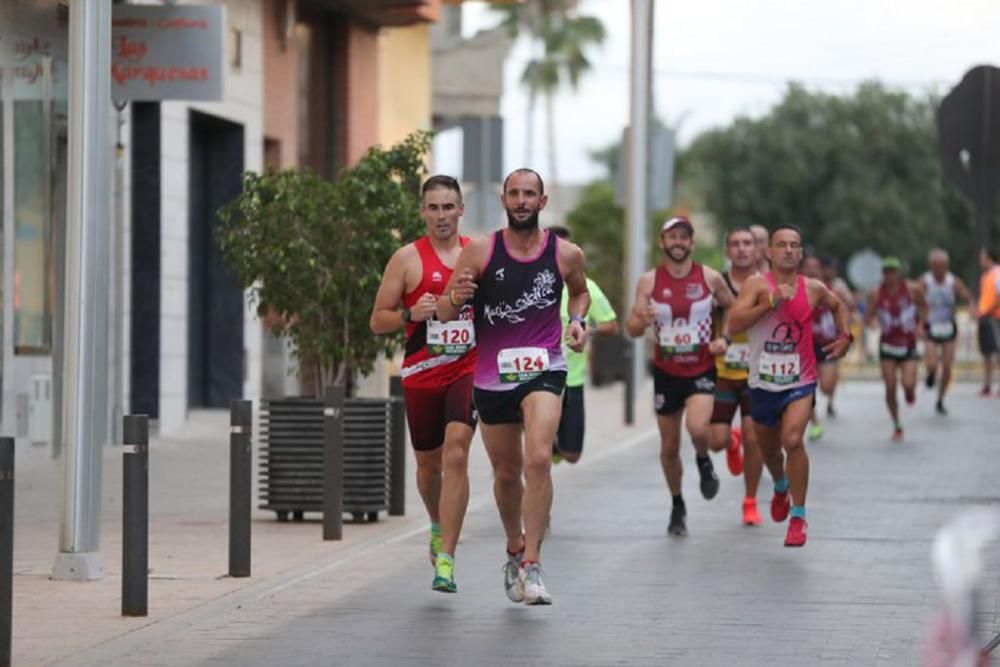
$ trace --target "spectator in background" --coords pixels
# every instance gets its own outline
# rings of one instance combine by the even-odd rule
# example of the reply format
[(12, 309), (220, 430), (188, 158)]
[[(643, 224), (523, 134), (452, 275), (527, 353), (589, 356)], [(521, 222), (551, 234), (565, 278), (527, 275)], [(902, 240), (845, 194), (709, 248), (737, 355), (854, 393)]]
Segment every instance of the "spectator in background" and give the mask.
[(1000, 351), (1000, 267), (996, 250), (984, 247), (980, 253), (980, 266), (982, 270), (979, 288), (979, 299), (976, 311), (978, 319), (978, 340), (980, 351), (984, 360), (984, 380), (980, 395), (986, 397), (992, 394), (992, 381), (993, 361)]

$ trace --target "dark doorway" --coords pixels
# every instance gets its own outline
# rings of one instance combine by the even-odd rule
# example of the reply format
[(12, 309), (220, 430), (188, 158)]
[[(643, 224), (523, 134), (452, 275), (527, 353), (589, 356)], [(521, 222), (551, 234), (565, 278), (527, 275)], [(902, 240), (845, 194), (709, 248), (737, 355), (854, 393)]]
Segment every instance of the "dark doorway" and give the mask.
[(158, 419), (159, 393), (161, 274), (161, 240), (160, 103), (137, 102), (132, 104), (131, 114), (132, 126), (131, 254), (130, 341), (130, 403), (126, 410), (133, 414), (144, 414)]
[(229, 406), (229, 400), (242, 397), (244, 370), (243, 330), (244, 293), (223, 260), (214, 236), (218, 209), (239, 195), (244, 161), (244, 134), (242, 126), (206, 114), (191, 112), (189, 142), (189, 219), (188, 400), (191, 407), (221, 408)]

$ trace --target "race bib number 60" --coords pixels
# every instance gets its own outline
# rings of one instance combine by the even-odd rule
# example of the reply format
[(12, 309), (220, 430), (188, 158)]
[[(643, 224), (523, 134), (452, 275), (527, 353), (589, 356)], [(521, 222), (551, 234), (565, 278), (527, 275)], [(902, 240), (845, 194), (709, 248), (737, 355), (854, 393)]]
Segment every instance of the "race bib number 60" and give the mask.
[(698, 350), (701, 344), (698, 327), (690, 325), (664, 325), (659, 330), (659, 343), (662, 351), (665, 356), (694, 353)]
[(428, 351), (433, 355), (459, 355), (464, 354), (473, 348), (476, 342), (473, 322), (468, 320), (458, 320), (447, 322), (442, 322), (430, 319), (427, 323), (427, 343)]
[(523, 382), (536, 378), (549, 368), (549, 354), (547, 349), (534, 347), (524, 347), (522, 348), (510, 348), (501, 350), (497, 358), (498, 368), (501, 381), (506, 383)]

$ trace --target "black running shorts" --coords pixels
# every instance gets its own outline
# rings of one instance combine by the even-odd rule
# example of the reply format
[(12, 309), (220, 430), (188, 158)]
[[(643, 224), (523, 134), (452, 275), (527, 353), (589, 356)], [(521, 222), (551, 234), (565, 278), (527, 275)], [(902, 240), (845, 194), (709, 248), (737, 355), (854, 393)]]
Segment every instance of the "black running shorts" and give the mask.
[(670, 375), (658, 367), (654, 366), (654, 406), (657, 414), (665, 416), (672, 415), (683, 409), (689, 397), (698, 394), (714, 395), (716, 382), (716, 371), (714, 366), (704, 374), (691, 377), (683, 377)]
[(560, 397), (565, 386), (566, 371), (546, 371), (539, 376), (512, 389), (504, 391), (493, 391), (474, 388), (473, 393), (474, 403), (480, 420), (487, 425), (510, 424), (518, 424), (522, 423), (521, 403), (528, 394), (540, 391), (548, 392)]

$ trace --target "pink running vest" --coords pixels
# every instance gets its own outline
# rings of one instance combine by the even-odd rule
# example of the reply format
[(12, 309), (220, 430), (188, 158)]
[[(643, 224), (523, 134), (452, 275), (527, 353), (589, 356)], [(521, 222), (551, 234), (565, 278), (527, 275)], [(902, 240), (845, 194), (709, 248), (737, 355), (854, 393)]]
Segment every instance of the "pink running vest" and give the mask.
[[(795, 296), (775, 309), (769, 310), (750, 330), (750, 366), (749, 387), (776, 392), (789, 390), (815, 383), (817, 378), (812, 326), (813, 310), (809, 303), (805, 278), (800, 275), (797, 279)], [(765, 277), (772, 292), (777, 289), (773, 273), (767, 272)]]

